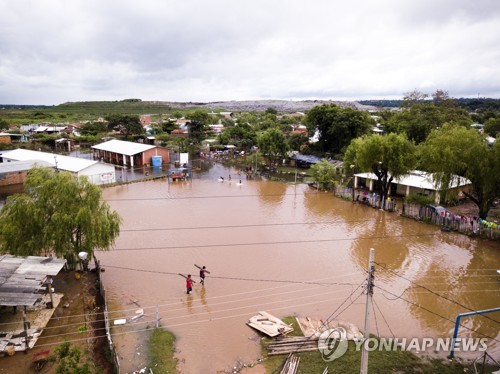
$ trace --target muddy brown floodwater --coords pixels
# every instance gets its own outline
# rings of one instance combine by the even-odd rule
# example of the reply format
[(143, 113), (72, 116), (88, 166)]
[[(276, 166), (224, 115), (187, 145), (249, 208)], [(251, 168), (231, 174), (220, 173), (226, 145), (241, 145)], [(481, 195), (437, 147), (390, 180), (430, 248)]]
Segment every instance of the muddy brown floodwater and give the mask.
[[(142, 331), (153, 325), (157, 306), (162, 325), (176, 334), (179, 369), (182, 373), (212, 373), (229, 371), (239, 362), (252, 363), (260, 357), (258, 335), (244, 323), (257, 312), (263, 310), (278, 316), (294, 315), (341, 319), (363, 328), (365, 297), (360, 286), (365, 280), (370, 247), (375, 249), (376, 270), (371, 332), (386, 337), (451, 337), (457, 314), (473, 310), (481, 310), (500, 306), (500, 286), (496, 269), (500, 267), (500, 244), (441, 231), (436, 227), (342, 200), (329, 193), (316, 192), (305, 185), (292, 185), (264, 180), (242, 180), (241, 186), (236, 171), (216, 165), (210, 172), (195, 176), (192, 183), (168, 183), (164, 180), (132, 184), (106, 189), (103, 196), (124, 219), (121, 232), (113, 251), (97, 254), (106, 269), (104, 276), (112, 319), (132, 316), (140, 304), (147, 316), (134, 324), (114, 328), (114, 338), (119, 351), (123, 372), (130, 372), (146, 365), (146, 332)], [(462, 328), (459, 335), (463, 337), (491, 337), (487, 350), (495, 358), (500, 356), (499, 313), (486, 317), (477, 316), (462, 320), (464, 325), (478, 333)], [(177, 273), (192, 273), (196, 282), (199, 278), (194, 264), (205, 265), (210, 272), (203, 287), (197, 282), (191, 295), (185, 295), (185, 281)], [(217, 182), (218, 175), (226, 177), (225, 182)], [(227, 180), (228, 173), (233, 175), (232, 181)], [(466, 353), (457, 352), (460, 358)]]

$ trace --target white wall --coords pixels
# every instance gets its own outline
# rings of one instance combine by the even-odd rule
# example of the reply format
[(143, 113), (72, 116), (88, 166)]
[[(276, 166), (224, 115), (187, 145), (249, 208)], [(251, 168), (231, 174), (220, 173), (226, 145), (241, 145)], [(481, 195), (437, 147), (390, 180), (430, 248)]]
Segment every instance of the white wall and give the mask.
[(83, 175), (88, 176), (89, 180), (93, 183), (98, 185), (103, 184), (115, 183), (116, 181), (115, 167), (111, 165), (101, 163), (97, 163), (79, 172), (78, 177)]

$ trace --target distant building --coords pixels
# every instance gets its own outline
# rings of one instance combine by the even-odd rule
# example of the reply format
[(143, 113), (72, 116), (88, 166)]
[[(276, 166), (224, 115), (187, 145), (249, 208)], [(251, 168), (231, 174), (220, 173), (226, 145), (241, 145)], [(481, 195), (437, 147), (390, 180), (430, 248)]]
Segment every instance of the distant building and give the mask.
[(148, 166), (153, 164), (153, 157), (161, 158), (161, 164), (170, 163), (169, 149), (148, 144), (143, 144), (113, 139), (108, 141), (91, 147), (93, 150), (93, 157), (102, 161), (131, 168), (143, 166)]

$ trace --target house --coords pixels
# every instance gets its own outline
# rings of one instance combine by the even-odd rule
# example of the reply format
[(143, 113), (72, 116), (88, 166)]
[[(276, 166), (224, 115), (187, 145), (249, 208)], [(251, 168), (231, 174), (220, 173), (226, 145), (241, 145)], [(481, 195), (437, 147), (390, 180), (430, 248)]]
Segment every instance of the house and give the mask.
[(143, 126), (147, 126), (151, 125), (151, 115), (141, 115), (140, 118), (140, 122)]
[(312, 155), (308, 155), (294, 154), (294, 155), (290, 157), (291, 161), (291, 166), (295, 166), (301, 168), (309, 168), (310, 166), (315, 164), (321, 161), (321, 158)]
[(0, 164), (19, 161), (43, 161), (56, 169), (69, 172), (78, 177), (83, 176), (87, 176), (92, 183), (99, 185), (112, 183), (116, 182), (115, 170), (114, 166), (87, 159), (73, 157), (44, 152), (35, 151), (24, 149), (16, 149), (7, 151), (0, 151)]
[(93, 151), (93, 157), (102, 161), (131, 168), (153, 165), (153, 157), (156, 160), (161, 159), (161, 164), (168, 164), (170, 161), (169, 149), (148, 144), (143, 144), (113, 139), (91, 147)]
[(0, 196), (3, 198), (16, 193), (22, 193), (24, 190), (24, 182), (28, 171), (35, 165), (42, 167), (53, 167), (52, 165), (44, 161), (31, 160), (29, 161), (17, 161), (0, 163)]
[(33, 131), (36, 133), (42, 133), (59, 134), (63, 132), (68, 132), (68, 130), (67, 126), (62, 126), (52, 125), (50, 126), (40, 126)]
[[(391, 187), (390, 194), (396, 194), (406, 196), (413, 194), (419, 194), (431, 196), (434, 196), (436, 203), (439, 203), (441, 187), (439, 186), (438, 182), (434, 180), (432, 174), (421, 171), (414, 170), (407, 175), (394, 179)], [(361, 186), (368, 187), (368, 191), (373, 191), (374, 185), (378, 180), (377, 176), (373, 173), (369, 172), (370, 173), (359, 173), (354, 175), (354, 187), (355, 189)], [(447, 191), (455, 191), (458, 195), (462, 189), (471, 190), (471, 181), (463, 177), (455, 176), (449, 186)]]
[(212, 131), (214, 134), (218, 134), (222, 133), (224, 129), (224, 125), (220, 124), (210, 124), (209, 126)]
[(0, 132), (0, 143), (5, 144), (17, 143), (22, 142), (28, 142), (29, 138), (30, 137), (26, 134), (14, 134), (10, 133)]

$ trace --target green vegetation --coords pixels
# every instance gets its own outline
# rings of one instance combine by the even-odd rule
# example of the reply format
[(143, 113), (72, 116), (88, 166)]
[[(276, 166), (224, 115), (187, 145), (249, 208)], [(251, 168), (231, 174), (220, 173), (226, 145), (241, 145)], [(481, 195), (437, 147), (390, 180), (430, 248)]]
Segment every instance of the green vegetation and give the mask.
[(85, 177), (75, 178), (72, 174), (65, 172), (57, 172), (52, 169), (35, 167), (29, 171), (25, 183), (26, 193), (10, 196), (0, 212), (0, 252), (22, 256), (55, 254), (66, 259), (69, 267), (74, 268), (77, 262), (77, 254), (82, 251), (87, 252), (92, 256), (95, 249), (107, 250), (113, 245), (115, 238), (119, 235), (121, 219), (117, 212), (111, 211), (110, 206), (101, 199), (102, 192), (101, 188), (93, 184)]
[(56, 374), (91, 374), (92, 372), (88, 363), (81, 363), (82, 355), (79, 347), (72, 347), (70, 342), (65, 342), (60, 345), (56, 347), (54, 356), (50, 357), (50, 359), (55, 361), (57, 365), (56, 368)]
[(172, 333), (161, 328), (155, 328), (153, 331), (149, 341), (149, 354), (150, 366), (155, 373), (176, 373), (177, 359), (174, 358), (175, 348), (175, 337)]
[(328, 153), (334, 156), (343, 153), (352, 140), (362, 135), (370, 133), (375, 122), (369, 117), (368, 113), (349, 108), (342, 108), (334, 104), (329, 105), (323, 105), (315, 107), (308, 112), (305, 120), (308, 130), (309, 137), (314, 135), (316, 131), (319, 132), (319, 139), (315, 146), (322, 154)]
[[(133, 115), (150, 114), (154, 117), (158, 117), (171, 114), (174, 110), (171, 106), (165, 103), (157, 102), (145, 102), (135, 99), (128, 99), (121, 101), (99, 101), (77, 102), (70, 102), (54, 106), (3, 106), (0, 110), (0, 118), (11, 124), (17, 125), (44, 122), (71, 122), (89, 120), (95, 120), (100, 117), (105, 117), (112, 114), (129, 115)], [(180, 117), (191, 111), (195, 105), (193, 104), (191, 108), (188, 104), (184, 108), (174, 109)], [(207, 107), (199, 110), (210, 111)]]
[(323, 190), (330, 190), (334, 187), (336, 179), (336, 169), (331, 163), (326, 160), (322, 160), (322, 161), (313, 165), (310, 169), (310, 173), (312, 178), (318, 185), (318, 189)]
[(385, 136), (373, 135), (353, 140), (346, 151), (345, 160), (347, 164), (352, 165), (362, 170), (369, 170), (375, 174), (382, 190), (381, 197), (386, 200), (392, 181), (396, 178), (405, 175), (414, 168), (416, 161), (414, 144), (408, 140), (404, 134), (396, 134), (392, 133)]
[[(368, 370), (370, 374), (403, 373), (409, 373), (432, 374), (436, 373), (449, 374), (463, 374), (470, 365), (464, 366), (464, 364), (456, 362), (451, 365), (449, 362), (436, 359), (421, 358), (410, 352), (402, 351), (386, 352), (377, 350), (369, 353), (369, 361)], [(342, 357), (330, 362), (325, 362), (322, 357), (319, 351), (305, 352), (298, 353), (300, 356), (299, 373), (322, 373), (327, 366), (330, 373), (355, 373), (359, 372), (361, 361), (361, 352), (357, 352), (354, 342), (349, 342), (348, 350)], [(267, 353), (266, 345), (271, 341), (268, 337), (262, 340), (262, 352), (267, 373), (272, 373), (279, 372), (279, 368), (284, 362), (286, 355), (272, 356), (266, 357)], [(290, 336), (302, 336), (301, 331), (294, 317), (286, 317), (282, 320), (288, 324), (292, 324), (294, 329)]]
[(433, 173), (440, 185), (447, 186), (455, 184), (454, 175), (466, 177), (472, 182), (473, 192), (461, 191), (479, 207), (479, 217), (486, 219), (489, 210), (493, 202), (500, 194), (500, 140), (491, 147), (487, 145), (485, 140), (476, 130), (458, 126), (445, 126), (433, 131), (419, 149), (420, 155), (420, 162), (423, 169)]

